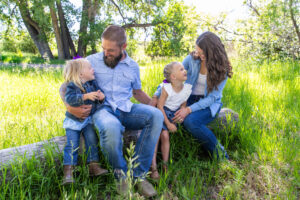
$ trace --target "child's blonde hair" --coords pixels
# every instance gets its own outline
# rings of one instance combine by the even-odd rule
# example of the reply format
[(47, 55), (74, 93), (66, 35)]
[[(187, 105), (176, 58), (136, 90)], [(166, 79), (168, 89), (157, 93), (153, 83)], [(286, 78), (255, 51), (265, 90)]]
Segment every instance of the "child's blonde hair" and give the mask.
[(180, 64), (178, 65), (182, 64), (178, 62), (172, 62), (168, 64), (164, 67), (164, 69), (163, 74), (164, 72), (164, 77), (166, 78), (169, 83), (171, 83), (171, 75), (173, 71), (174, 66)]
[(85, 90), (82, 85), (80, 77), (80, 73), (81, 73), (84, 67), (84, 63), (89, 61), (83, 58), (80, 58), (78, 59), (67, 61), (65, 68), (64, 66), (63, 75), (66, 82), (75, 82), (73, 83), (83, 91), (81, 92), (85, 92)]

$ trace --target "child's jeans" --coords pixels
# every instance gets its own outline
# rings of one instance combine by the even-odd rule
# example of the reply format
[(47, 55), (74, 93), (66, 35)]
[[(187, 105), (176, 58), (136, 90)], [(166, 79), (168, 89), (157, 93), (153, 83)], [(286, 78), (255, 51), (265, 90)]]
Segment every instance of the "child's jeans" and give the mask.
[(86, 151), (87, 159), (87, 163), (94, 161), (98, 162), (99, 161), (98, 150), (98, 138), (94, 129), (93, 124), (87, 124), (81, 131), (73, 130), (68, 128), (66, 129), (67, 143), (64, 149), (64, 165), (77, 165), (78, 156), (78, 152), (80, 143), (80, 134), (82, 130), (83, 134), (83, 135), (85, 139)]
[[(173, 111), (168, 108), (165, 106), (163, 107), (166, 115), (168, 119), (172, 124), (173, 122), (172, 118), (174, 118), (175, 114), (180, 108), (176, 109), (178, 110)], [(167, 126), (166, 125), (164, 121), (162, 129), (164, 130), (168, 130)], [(177, 127), (177, 123), (173, 123), (176, 125)]]

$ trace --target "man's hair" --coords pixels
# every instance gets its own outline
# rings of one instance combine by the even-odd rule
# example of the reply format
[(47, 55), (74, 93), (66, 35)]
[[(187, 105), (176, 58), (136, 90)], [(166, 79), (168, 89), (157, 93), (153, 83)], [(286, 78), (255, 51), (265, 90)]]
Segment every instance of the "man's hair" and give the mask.
[(126, 43), (127, 39), (126, 33), (124, 28), (121, 27), (116, 25), (111, 25), (107, 27), (102, 34), (101, 38), (107, 40), (112, 41), (116, 41), (119, 46), (121, 46)]

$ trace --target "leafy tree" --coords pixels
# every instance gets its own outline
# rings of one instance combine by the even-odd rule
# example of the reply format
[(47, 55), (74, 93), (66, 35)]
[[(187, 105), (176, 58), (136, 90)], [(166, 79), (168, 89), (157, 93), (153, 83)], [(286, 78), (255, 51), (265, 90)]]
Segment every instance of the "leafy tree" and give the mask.
[(153, 56), (178, 56), (186, 54), (191, 50), (195, 41), (197, 32), (197, 16), (194, 10), (184, 5), (183, 2), (175, 2), (171, 3), (166, 12), (161, 16), (157, 16), (156, 20), (158, 25), (153, 28), (152, 40), (148, 46), (146, 50), (147, 54)]
[(250, 53), (254, 57), (261, 59), (291, 58), (295, 59), (299, 59), (300, 55), (300, 38), (298, 24), (300, 20), (299, 4), (299, 0), (272, 0), (270, 1), (258, 0), (254, 2), (251, 0), (246, 0), (245, 4), (251, 12), (251, 15), (249, 19), (239, 21), (239, 26), (237, 30), (240, 34), (236, 37), (238, 47), (241, 54), (248, 57)]

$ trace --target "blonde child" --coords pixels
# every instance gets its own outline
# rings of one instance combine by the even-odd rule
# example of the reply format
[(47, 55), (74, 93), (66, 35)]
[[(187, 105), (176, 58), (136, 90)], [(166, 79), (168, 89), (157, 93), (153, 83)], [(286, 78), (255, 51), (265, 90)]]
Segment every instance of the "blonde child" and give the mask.
[[(178, 62), (172, 62), (164, 67), (164, 76), (168, 83), (162, 83), (162, 90), (157, 106), (162, 112), (164, 116), (164, 122), (163, 129), (160, 136), (161, 148), (163, 163), (164, 163), (163, 167), (166, 172), (167, 168), (167, 163), (169, 159), (169, 151), (170, 147), (169, 136), (169, 132), (177, 132), (177, 125), (171, 120), (174, 116), (175, 112), (181, 108), (186, 106), (187, 100), (190, 95), (192, 91), (192, 85), (183, 83), (187, 78), (187, 73), (182, 64)], [(159, 179), (159, 175), (157, 169), (156, 157), (158, 144), (157, 144), (153, 158), (152, 163), (151, 169), (151, 173), (150, 177), (153, 179)]]
[(90, 63), (85, 59), (82, 58), (74, 60), (68, 61), (63, 72), (66, 83), (65, 103), (69, 104), (70, 106), (77, 107), (83, 105), (92, 105), (90, 116), (85, 119), (80, 119), (68, 112), (66, 112), (66, 117), (62, 126), (66, 129), (67, 143), (64, 149), (64, 171), (63, 184), (67, 184), (74, 183), (73, 172), (74, 165), (77, 165), (78, 151), (80, 140), (80, 133), (82, 132), (85, 139), (87, 160), (90, 176), (98, 176), (107, 172), (107, 170), (103, 169), (99, 166), (98, 145), (98, 139), (92, 123), (91, 115), (95, 112), (100, 103), (104, 100), (105, 96), (100, 90), (95, 79), (93, 70)]

